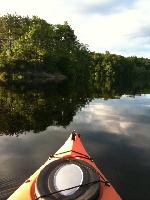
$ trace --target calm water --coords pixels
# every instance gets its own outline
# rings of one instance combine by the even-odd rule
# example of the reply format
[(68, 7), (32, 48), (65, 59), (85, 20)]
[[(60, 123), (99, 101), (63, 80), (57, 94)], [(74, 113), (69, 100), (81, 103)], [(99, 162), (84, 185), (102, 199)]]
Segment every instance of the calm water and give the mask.
[[(91, 156), (97, 165), (112, 184), (120, 195), (125, 200), (150, 200), (150, 192), (149, 188), (150, 184), (150, 94), (135, 95), (130, 97), (122, 94), (118, 97), (105, 100), (107, 95), (102, 95), (102, 93), (91, 93), (91, 90), (84, 90), (80, 88), (76, 89), (70, 86), (69, 87), (57, 85), (53, 85), (46, 87), (42, 85), (41, 87), (33, 86), (28, 90), (22, 84), (16, 87), (11, 85), (11, 87), (1, 86), (1, 94), (0, 145), (0, 199), (7, 199), (20, 185), (26, 179), (38, 168), (44, 163), (51, 154), (55, 153), (68, 137), (73, 128), (81, 134), (82, 141)], [(118, 96), (116, 93), (114, 96)], [(103, 99), (101, 96), (105, 96)]]

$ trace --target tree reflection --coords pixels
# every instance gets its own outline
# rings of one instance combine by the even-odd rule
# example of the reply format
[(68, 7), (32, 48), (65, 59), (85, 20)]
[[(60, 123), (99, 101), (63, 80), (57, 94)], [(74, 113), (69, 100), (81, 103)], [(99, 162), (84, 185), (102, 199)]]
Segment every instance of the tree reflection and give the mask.
[(60, 126), (67, 127), (70, 123), (78, 110), (79, 110), (95, 98), (103, 98), (106, 100), (110, 98), (120, 98), (124, 94), (132, 95), (139, 94), (150, 93), (150, 83), (142, 80), (135, 81), (116, 80), (108, 78), (103, 78), (103, 79), (95, 81), (90, 80), (82, 82), (73, 80), (69, 81), (64, 81), (60, 83), (46, 82), (13, 82), (1, 83), (0, 88), (0, 135), (15, 135), (17, 136), (28, 131), (33, 131), (34, 133), (38, 133), (45, 130), (49, 126)]

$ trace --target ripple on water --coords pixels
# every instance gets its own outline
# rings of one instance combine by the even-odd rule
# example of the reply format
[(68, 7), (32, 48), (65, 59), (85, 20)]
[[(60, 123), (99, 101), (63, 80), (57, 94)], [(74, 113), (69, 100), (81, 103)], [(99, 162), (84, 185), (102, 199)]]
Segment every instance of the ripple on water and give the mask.
[[(27, 164), (26, 166), (24, 165), (20, 167), (17, 164), (16, 169), (16, 171), (13, 170), (13, 175), (12, 173), (7, 171), (7, 173), (3, 168), (0, 172), (0, 200), (6, 200), (21, 184), (34, 172), (39, 168), (39, 165), (37, 164), (29, 165)], [(13, 167), (14, 169), (14, 166)]]
[[(136, 165), (132, 166), (133, 165), (123, 165), (125, 166), (118, 165), (118, 166), (114, 168), (110, 166), (109, 167), (109, 162), (108, 165), (108, 166), (103, 169), (102, 167), (102, 170), (103, 172), (111, 183), (120, 195), (122, 198), (128, 200), (135, 199), (136, 196), (137, 198), (137, 192), (140, 192), (140, 195), (139, 200), (147, 200), (150, 195), (150, 191), (148, 187), (150, 184), (149, 173), (150, 175), (150, 169), (149, 171), (145, 171), (144, 167), (136, 167)], [(128, 174), (129, 176), (126, 175)], [(146, 187), (144, 186), (147, 185)]]

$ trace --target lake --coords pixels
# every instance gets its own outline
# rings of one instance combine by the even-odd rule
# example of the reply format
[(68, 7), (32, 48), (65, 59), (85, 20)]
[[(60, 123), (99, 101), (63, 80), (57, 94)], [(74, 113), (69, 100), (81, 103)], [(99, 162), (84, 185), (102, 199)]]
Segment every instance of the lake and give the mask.
[(7, 199), (27, 178), (47, 160), (50, 155), (55, 153), (66, 140), (70, 134), (71, 131), (75, 129), (81, 136), (82, 141), (86, 149), (96, 164), (124, 200), (146, 200), (150, 199), (150, 192), (149, 188), (150, 184), (150, 90), (149, 85), (141, 86), (141, 84), (133, 88), (119, 89), (109, 84), (98, 86), (94, 86), (82, 84), (77, 85), (76, 83), (69, 84), (65, 82), (63, 83), (46, 83), (38, 84), (32, 83), (2, 84), (0, 88), (0, 101), (1, 105), (0, 112), (0, 161), (1, 165), (0, 172), (0, 199)]

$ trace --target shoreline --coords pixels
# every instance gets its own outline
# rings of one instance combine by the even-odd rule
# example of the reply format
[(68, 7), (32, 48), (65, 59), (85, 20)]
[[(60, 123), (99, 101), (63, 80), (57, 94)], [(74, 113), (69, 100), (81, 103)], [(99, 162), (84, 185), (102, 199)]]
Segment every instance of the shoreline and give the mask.
[(0, 72), (0, 81), (4, 82), (8, 80), (19, 81), (23, 80), (27, 80), (28, 82), (28, 80), (32, 81), (41, 80), (45, 82), (48, 81), (55, 81), (57, 82), (62, 81), (66, 79), (67, 79), (67, 77), (59, 72), (52, 73), (40, 72), (42, 73), (36, 72), (18, 73), (11, 73), (7, 74), (6, 72), (2, 72), (1, 74)]

